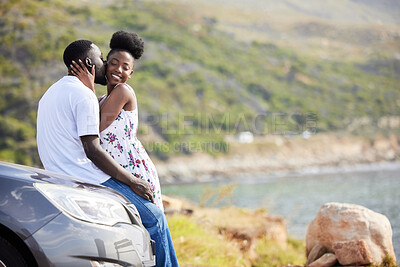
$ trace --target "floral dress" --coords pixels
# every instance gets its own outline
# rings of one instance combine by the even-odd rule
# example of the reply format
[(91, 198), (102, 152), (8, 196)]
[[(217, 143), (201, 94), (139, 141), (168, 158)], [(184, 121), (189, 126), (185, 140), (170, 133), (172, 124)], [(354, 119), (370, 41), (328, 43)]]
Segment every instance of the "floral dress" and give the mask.
[[(146, 181), (151, 185), (155, 202), (155, 204), (163, 211), (163, 206), (161, 194), (161, 190), (158, 175), (154, 165), (143, 146), (137, 137), (138, 121), (138, 110), (136, 106), (136, 110), (129, 111), (122, 109), (116, 119), (105, 129), (100, 134), (100, 144), (121, 166), (130, 172), (136, 177)], [(128, 84), (124, 84), (130, 88), (136, 100), (135, 94), (132, 88)], [(106, 102), (105, 98), (102, 103)]]

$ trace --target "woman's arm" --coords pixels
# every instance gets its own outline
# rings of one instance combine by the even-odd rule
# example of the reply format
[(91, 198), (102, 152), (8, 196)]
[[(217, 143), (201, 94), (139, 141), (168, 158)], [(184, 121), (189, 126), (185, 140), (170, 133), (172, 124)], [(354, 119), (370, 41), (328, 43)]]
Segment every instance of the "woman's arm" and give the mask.
[(122, 109), (129, 110), (134, 110), (136, 107), (136, 101), (134, 96), (130, 89), (125, 84), (120, 84), (113, 89), (104, 105), (103, 106), (100, 111), (100, 132), (107, 128), (117, 117)]

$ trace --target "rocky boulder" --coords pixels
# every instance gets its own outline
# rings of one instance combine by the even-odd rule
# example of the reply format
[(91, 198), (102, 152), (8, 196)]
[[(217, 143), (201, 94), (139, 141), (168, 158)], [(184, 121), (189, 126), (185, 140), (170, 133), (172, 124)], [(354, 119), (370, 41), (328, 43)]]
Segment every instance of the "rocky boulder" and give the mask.
[[(318, 212), (315, 218), (308, 227), (306, 237), (306, 255), (315, 258), (316, 251), (326, 250), (327, 252), (334, 253), (340, 265), (361, 265), (373, 263), (379, 264), (385, 256), (392, 257), (395, 261), (395, 256), (392, 241), (392, 230), (389, 220), (383, 215), (358, 205), (332, 202), (323, 205)], [(309, 260), (307, 264), (312, 264)], [(311, 259), (313, 261), (318, 259)]]

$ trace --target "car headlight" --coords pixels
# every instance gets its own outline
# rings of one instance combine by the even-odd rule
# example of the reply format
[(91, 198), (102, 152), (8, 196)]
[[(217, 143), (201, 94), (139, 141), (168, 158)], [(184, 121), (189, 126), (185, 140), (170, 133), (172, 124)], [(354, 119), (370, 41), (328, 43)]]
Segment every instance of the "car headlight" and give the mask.
[(98, 193), (79, 188), (73, 188), (67, 186), (43, 183), (35, 183), (34, 186), (49, 200), (62, 211), (77, 219), (88, 222), (105, 225), (112, 226), (118, 223), (126, 223), (131, 224), (132, 222), (124, 206), (119, 202), (111, 198)]

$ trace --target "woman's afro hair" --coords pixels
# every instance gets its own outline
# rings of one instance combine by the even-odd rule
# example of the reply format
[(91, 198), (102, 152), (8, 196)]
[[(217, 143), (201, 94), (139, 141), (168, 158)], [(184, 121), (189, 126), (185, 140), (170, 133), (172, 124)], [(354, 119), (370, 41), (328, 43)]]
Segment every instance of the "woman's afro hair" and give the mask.
[(135, 60), (139, 59), (142, 55), (144, 51), (144, 41), (135, 33), (133, 33), (125, 31), (116, 31), (112, 36), (110, 43), (111, 52), (113, 50), (123, 50), (127, 51), (132, 55)]

